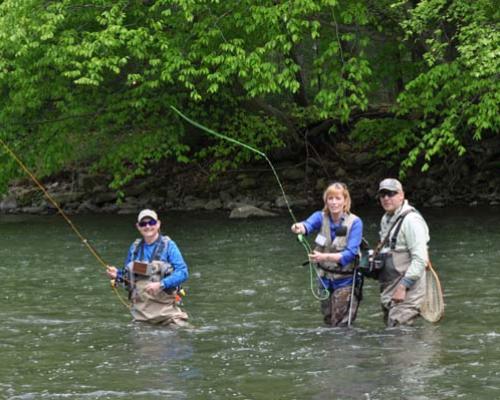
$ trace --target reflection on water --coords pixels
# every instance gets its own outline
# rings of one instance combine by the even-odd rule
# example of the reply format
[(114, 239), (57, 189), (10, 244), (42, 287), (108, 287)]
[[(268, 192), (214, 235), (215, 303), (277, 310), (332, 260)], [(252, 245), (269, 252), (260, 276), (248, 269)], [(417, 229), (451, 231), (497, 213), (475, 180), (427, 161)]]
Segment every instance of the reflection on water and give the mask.
[(134, 350), (138, 353), (136, 355), (142, 357), (146, 363), (154, 361), (164, 363), (162, 362), (180, 361), (191, 358), (192, 354), (192, 347), (188, 339), (179, 335), (178, 329), (160, 329), (159, 328), (140, 323), (134, 325), (130, 335), (135, 346)]
[[(0, 216), (0, 270), (2, 281), (0, 309), (0, 398), (11, 399), (318, 399), (487, 399), (500, 398), (500, 357), (499, 300), (500, 220), (498, 209), (468, 209), (464, 210), (422, 210), (431, 228), (431, 258), (442, 279), (447, 307), (445, 319), (437, 326), (422, 322), (413, 327), (388, 329), (383, 326), (376, 281), (366, 280), (364, 297), (355, 326), (351, 329), (328, 328), (323, 326), (317, 302), (310, 295), (308, 270), (302, 265), (306, 255), (289, 231), (289, 217), (243, 221), (228, 220), (224, 214), (169, 214), (163, 218), (166, 231), (180, 246), (190, 267), (191, 277), (186, 287), (185, 307), (191, 318), (192, 328), (172, 330), (131, 322), (128, 312), (109, 288), (103, 269), (72, 234), (60, 217)], [(76, 223), (109, 263), (120, 264), (135, 233), (132, 216), (87, 216), (74, 218)], [(380, 210), (356, 211), (364, 220), (368, 239), (374, 243)]]

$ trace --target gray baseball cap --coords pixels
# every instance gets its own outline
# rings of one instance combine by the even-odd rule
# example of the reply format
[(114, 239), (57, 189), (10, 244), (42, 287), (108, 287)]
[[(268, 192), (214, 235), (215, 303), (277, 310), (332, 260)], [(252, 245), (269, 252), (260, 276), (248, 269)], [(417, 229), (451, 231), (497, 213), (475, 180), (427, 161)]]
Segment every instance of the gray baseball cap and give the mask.
[(403, 188), (401, 182), (396, 179), (392, 178), (388, 178), (381, 181), (379, 187), (378, 191), (386, 190), (396, 192), (403, 192)]

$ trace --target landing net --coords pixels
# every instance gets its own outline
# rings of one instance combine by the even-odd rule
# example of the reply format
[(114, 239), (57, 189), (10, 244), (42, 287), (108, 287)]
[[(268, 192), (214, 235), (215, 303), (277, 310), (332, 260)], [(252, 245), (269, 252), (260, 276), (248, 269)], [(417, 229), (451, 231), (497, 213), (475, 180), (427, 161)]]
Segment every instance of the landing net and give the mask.
[(426, 292), (424, 302), (421, 308), (421, 316), (428, 321), (433, 323), (437, 322), (443, 318), (445, 305), (442, 288), (439, 277), (433, 268), (429, 260), (429, 262), (426, 271), (426, 280), (425, 285)]

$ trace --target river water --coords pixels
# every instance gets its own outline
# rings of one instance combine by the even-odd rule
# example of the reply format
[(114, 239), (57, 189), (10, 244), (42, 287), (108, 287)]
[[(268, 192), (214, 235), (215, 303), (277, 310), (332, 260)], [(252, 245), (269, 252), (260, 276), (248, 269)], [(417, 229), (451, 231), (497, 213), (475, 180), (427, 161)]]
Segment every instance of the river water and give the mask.
[[(2, 276), (0, 298), (0, 399), (398, 399), (500, 399), (500, 209), (468, 208), (464, 209), (422, 209), (431, 229), (431, 257), (444, 285), (447, 306), (445, 320), (435, 325), (421, 321), (413, 327), (388, 329), (383, 326), (376, 282), (367, 279), (358, 318), (352, 329), (323, 327), (317, 302), (311, 294), (308, 268), (300, 265), (306, 258), (304, 250), (289, 231), (291, 220), (287, 214), (277, 218), (246, 220), (229, 220), (226, 214), (168, 213), (162, 216), (164, 231), (176, 241), (189, 264), (191, 277), (185, 286), (188, 292), (183, 304), (191, 318), (192, 328), (175, 330), (132, 323), (128, 311), (110, 288), (102, 267), (72, 232), (60, 216), (0, 216), (0, 271)], [(109, 264), (122, 265), (128, 245), (136, 236), (133, 216), (88, 215), (71, 218)], [(356, 210), (364, 220), (366, 237), (374, 243), (380, 213), (379, 209)]]

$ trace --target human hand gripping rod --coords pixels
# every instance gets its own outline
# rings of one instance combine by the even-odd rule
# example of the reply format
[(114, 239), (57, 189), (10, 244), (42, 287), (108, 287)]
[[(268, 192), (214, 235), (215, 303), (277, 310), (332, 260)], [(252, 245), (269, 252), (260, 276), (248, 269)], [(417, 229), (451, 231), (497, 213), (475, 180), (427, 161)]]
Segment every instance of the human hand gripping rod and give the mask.
[[(0, 137), (0, 142), (6, 151), (17, 163), (43, 193), (50, 203), (56, 208), (58, 212), (68, 224), (72, 230), (91, 253), (104, 268), (108, 268), (108, 265), (97, 251), (81, 233), (78, 229), (55, 200), (35, 176), (17, 156), (4, 141)], [(124, 305), (128, 308), (130, 307), (120, 295), (117, 291), (112, 281), (111, 285), (115, 294)]]

